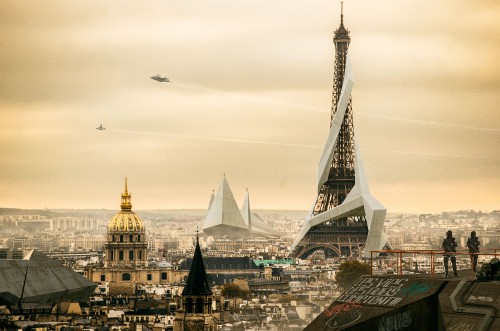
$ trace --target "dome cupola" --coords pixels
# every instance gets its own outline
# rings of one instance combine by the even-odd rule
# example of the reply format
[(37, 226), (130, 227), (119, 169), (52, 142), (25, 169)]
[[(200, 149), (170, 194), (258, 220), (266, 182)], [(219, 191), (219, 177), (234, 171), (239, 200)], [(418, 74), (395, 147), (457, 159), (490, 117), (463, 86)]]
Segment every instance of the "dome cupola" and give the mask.
[(105, 267), (142, 267), (147, 266), (147, 241), (145, 228), (141, 219), (132, 210), (131, 195), (128, 191), (127, 182), (127, 178), (125, 178), (125, 189), (121, 196), (121, 210), (113, 216), (108, 225), (107, 241), (104, 246), (105, 250), (105, 254), (104, 263)]
[(114, 216), (110, 221), (108, 225), (108, 231), (133, 232), (140, 231), (144, 230), (143, 222), (132, 210), (131, 195), (128, 191), (127, 182), (127, 178), (125, 178), (125, 189), (121, 196), (121, 211), (114, 215)]

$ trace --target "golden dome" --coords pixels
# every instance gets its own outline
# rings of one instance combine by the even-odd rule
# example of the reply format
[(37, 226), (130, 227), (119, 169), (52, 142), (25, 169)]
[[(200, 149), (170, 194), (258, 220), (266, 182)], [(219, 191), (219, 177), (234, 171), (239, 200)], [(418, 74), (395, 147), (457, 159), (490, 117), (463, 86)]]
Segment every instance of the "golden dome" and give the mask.
[(132, 205), (130, 201), (132, 195), (128, 192), (127, 185), (127, 178), (125, 178), (125, 190), (121, 196), (122, 201), (121, 204), (121, 211), (114, 215), (114, 216), (110, 221), (108, 225), (108, 231), (131, 232), (144, 231), (143, 221), (132, 211)]

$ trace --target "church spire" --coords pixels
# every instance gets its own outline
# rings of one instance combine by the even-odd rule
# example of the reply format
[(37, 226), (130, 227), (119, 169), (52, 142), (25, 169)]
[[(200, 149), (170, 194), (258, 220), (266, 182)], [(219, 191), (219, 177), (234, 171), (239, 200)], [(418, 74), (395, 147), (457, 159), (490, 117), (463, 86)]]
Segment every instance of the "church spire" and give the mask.
[(183, 296), (213, 295), (212, 294), (208, 280), (199, 243), (198, 231), (197, 229), (196, 240), (196, 246), (187, 281), (182, 293), (182, 297)]
[(124, 211), (129, 211), (132, 209), (132, 205), (130, 199), (131, 199), (131, 195), (128, 191), (127, 178), (125, 178), (125, 189), (121, 196), (121, 210)]

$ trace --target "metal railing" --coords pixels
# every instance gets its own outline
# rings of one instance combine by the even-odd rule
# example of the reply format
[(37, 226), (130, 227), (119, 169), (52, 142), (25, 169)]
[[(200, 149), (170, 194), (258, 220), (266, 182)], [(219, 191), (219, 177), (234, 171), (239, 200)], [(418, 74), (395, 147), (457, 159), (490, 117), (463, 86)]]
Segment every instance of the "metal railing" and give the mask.
[[(435, 277), (435, 270), (436, 256), (452, 255), (459, 256), (467, 256), (472, 259), (472, 256), (478, 256), (478, 261), (480, 256), (489, 256), (500, 257), (500, 248), (495, 248), (493, 249), (482, 249), (487, 252), (477, 253), (470, 253), (466, 250), (458, 250), (452, 253), (443, 251), (442, 249), (438, 250), (430, 249), (432, 250), (374, 250), (370, 251), (370, 275), (373, 275), (373, 266), (374, 260), (385, 260), (396, 259), (396, 275), (403, 275), (403, 254), (408, 255), (412, 254), (419, 255), (430, 256), (430, 273), (431, 277)], [(385, 256), (373, 256), (374, 254), (378, 255), (382, 253), (388, 254)], [(471, 275), (476, 275), (470, 268)], [(418, 269), (418, 261), (416, 258), (417, 267)]]

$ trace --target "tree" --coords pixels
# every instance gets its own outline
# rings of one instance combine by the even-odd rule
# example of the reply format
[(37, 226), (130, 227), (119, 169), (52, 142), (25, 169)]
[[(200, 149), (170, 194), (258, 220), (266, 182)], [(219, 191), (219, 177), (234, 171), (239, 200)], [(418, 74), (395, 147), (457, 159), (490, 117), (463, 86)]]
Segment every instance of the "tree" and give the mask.
[(292, 300), (297, 300), (297, 299), (294, 295), (290, 294), (279, 294), (273, 293), (275, 294), (270, 294), (269, 297), (270, 300), (274, 300), (280, 303), (285, 304), (290, 304)]
[(2, 318), (1, 320), (0, 318), (0, 330), (15, 330), (17, 331), (19, 328), (13, 321)]
[(238, 285), (231, 283), (227, 283), (229, 284), (225, 284), (221, 292), (222, 295), (229, 298), (238, 298), (236, 297), (242, 298), (246, 298), (248, 295), (248, 291), (242, 290)]
[(340, 264), (339, 270), (335, 275), (335, 280), (339, 289), (344, 290), (351, 286), (360, 276), (370, 274), (370, 264), (362, 263), (356, 260), (349, 260), (351, 261), (346, 261)]

